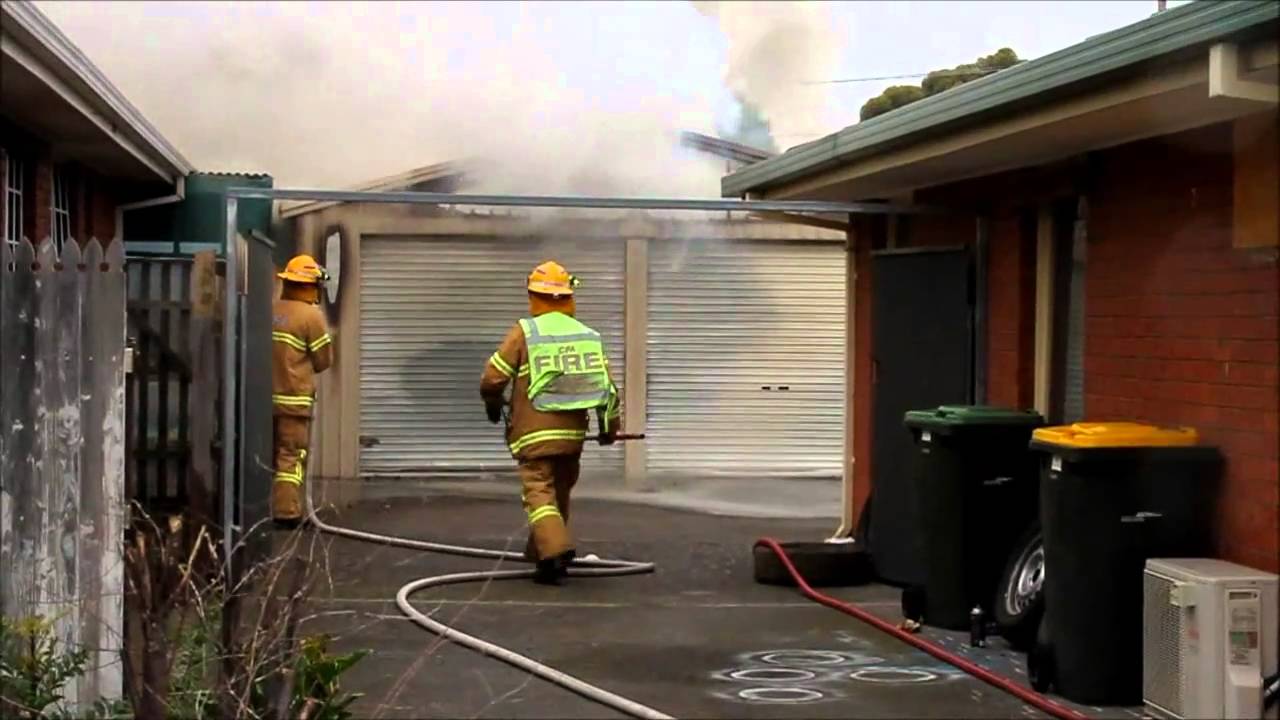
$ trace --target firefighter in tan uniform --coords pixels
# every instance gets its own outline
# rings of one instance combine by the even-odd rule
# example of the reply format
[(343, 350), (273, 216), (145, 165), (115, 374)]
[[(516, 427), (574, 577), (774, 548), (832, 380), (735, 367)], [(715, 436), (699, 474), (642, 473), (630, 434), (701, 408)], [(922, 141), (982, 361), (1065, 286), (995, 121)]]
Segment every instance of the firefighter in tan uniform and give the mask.
[(605, 446), (615, 442), (621, 413), (618, 395), (599, 334), (576, 319), (573, 289), (579, 282), (556, 262), (546, 262), (534, 269), (527, 281), (530, 315), (513, 326), (484, 369), (480, 389), (490, 421), (496, 424), (502, 417), (505, 389), (513, 383), (507, 439), (511, 455), (517, 460), (522, 484), (522, 498), (530, 529), (525, 556), (536, 563), (535, 582), (554, 585), (575, 556), (575, 546), (567, 527), (571, 492), (578, 479), (581, 455), (587, 435), (590, 410), (597, 416), (599, 442)]
[(272, 491), (272, 516), (279, 525), (296, 526), (303, 518), (302, 493), (308, 450), (310, 424), (315, 395), (315, 375), (328, 369), (332, 363), (332, 339), (323, 313), (319, 306), (319, 284), (328, 278), (326, 271), (311, 256), (299, 255), (290, 260), (284, 271), (277, 275), (283, 280), (281, 296), (273, 305), (272, 343), (272, 359), (275, 473)]

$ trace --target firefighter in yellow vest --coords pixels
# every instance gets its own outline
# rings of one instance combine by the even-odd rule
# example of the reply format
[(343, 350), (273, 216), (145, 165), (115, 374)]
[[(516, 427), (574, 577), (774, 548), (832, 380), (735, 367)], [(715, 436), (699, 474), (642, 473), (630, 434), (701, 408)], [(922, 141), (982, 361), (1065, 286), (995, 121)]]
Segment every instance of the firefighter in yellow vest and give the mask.
[(320, 284), (328, 279), (328, 273), (309, 255), (299, 255), (289, 261), (284, 271), (277, 275), (283, 280), (281, 297), (273, 303), (272, 339), (272, 362), (275, 472), (272, 493), (272, 519), (284, 526), (296, 526), (303, 518), (302, 491), (308, 452), (309, 432), (316, 387), (315, 376), (331, 366), (333, 358), (332, 340), (324, 314), (320, 307)]
[(522, 486), (522, 498), (530, 529), (525, 556), (536, 563), (535, 582), (554, 585), (577, 554), (568, 527), (570, 494), (579, 477), (580, 460), (592, 410), (597, 416), (599, 442), (607, 446), (615, 441), (622, 410), (599, 333), (577, 320), (573, 291), (579, 282), (556, 262), (545, 262), (534, 269), (527, 279), (530, 315), (514, 325), (486, 365), (479, 388), (491, 423), (502, 419), (505, 389), (512, 384), (507, 440), (511, 454), (517, 460)]

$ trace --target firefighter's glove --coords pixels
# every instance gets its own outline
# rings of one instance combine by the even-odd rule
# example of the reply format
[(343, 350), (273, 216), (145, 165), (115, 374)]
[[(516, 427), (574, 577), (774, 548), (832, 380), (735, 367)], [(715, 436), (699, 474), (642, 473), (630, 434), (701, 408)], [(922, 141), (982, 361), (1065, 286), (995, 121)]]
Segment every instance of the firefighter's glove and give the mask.
[(612, 432), (607, 432), (599, 434), (598, 441), (601, 446), (608, 446), (614, 444), (616, 440), (616, 434)]
[(491, 423), (496, 424), (501, 421), (501, 405), (496, 403), (486, 403), (486, 411), (488, 419)]

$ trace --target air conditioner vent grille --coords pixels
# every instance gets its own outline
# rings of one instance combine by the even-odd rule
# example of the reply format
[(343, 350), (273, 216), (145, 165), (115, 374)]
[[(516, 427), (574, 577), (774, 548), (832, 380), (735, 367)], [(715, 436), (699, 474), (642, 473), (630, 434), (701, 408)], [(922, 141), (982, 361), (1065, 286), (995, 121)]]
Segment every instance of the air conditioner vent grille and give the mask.
[(1143, 691), (1145, 700), (1179, 717), (1185, 717), (1182, 685), (1186, 680), (1183, 676), (1184, 660), (1182, 642), (1183, 632), (1181, 608), (1171, 603), (1171, 593), (1175, 585), (1171, 580), (1149, 572), (1144, 574), (1144, 601), (1146, 608), (1144, 628), (1143, 667)]

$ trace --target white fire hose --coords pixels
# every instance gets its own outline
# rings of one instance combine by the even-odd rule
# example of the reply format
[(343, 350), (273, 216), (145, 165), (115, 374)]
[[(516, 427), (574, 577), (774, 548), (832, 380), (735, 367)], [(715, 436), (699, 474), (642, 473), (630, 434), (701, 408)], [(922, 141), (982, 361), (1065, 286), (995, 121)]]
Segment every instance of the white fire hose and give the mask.
[[(588, 699), (613, 708), (632, 717), (659, 720), (674, 720), (672, 716), (610, 692), (503, 647), (457, 630), (424, 614), (413, 607), (409, 600), (411, 594), (432, 587), (476, 581), (529, 578), (535, 574), (533, 570), (493, 570), (457, 573), (422, 578), (401, 586), (396, 595), (396, 602), (401, 612), (418, 625), (441, 637), (502, 661), (570, 690)], [(386, 545), (468, 557), (529, 562), (521, 553), (430, 542), (367, 532), (331, 525), (320, 519), (311, 500), (310, 463), (307, 463), (305, 486), (308, 520), (320, 531), (348, 538)], [(656, 567), (653, 563), (598, 559), (574, 559), (568, 570), (569, 576), (602, 577), (652, 573)]]

